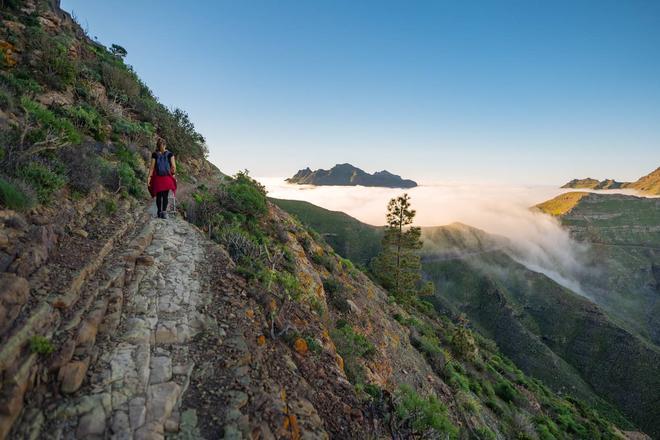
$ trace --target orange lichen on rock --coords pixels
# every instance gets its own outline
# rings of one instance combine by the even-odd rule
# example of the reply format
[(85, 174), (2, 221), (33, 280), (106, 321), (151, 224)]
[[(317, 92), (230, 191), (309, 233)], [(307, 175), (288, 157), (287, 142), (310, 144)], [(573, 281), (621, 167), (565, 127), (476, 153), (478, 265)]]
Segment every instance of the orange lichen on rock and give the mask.
[(344, 371), (344, 361), (341, 355), (337, 354), (336, 355), (336, 361), (339, 368), (343, 371)]
[(264, 335), (259, 335), (257, 338), (257, 344), (258, 346), (262, 346), (265, 345), (266, 341), (266, 339)]
[(4, 40), (0, 40), (0, 52), (4, 60), (4, 64), (9, 67), (14, 67), (17, 63), (17, 59), (15, 54), (15, 50), (16, 50), (14, 45)]
[(295, 351), (302, 355), (306, 354), (308, 351), (308, 346), (307, 342), (303, 339), (301, 338), (297, 338), (294, 344)]
[(254, 310), (250, 308), (246, 310), (246, 316), (251, 319), (255, 318), (254, 317)]

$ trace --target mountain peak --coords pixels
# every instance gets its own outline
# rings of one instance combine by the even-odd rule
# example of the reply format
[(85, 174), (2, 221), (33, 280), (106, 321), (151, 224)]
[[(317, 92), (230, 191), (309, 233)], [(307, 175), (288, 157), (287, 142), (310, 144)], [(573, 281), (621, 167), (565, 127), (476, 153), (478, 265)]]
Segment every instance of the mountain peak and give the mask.
[(412, 188), (417, 186), (417, 183), (411, 180), (402, 178), (385, 170), (380, 171), (370, 174), (359, 168), (349, 163), (336, 164), (331, 170), (320, 169), (313, 171), (308, 167), (300, 170), (290, 178), (286, 179), (287, 182), (298, 184), (308, 184), (318, 186), (358, 186), (378, 187), (401, 188)]

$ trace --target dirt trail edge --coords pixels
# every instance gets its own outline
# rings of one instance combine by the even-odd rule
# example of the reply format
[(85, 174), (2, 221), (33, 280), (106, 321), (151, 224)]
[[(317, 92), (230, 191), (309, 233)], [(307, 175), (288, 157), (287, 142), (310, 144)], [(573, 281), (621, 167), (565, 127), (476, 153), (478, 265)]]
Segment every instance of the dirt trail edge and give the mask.
[(142, 439), (163, 438), (165, 433), (179, 431), (179, 409), (181, 400), (187, 388), (194, 365), (188, 355), (188, 342), (204, 327), (204, 318), (196, 311), (204, 296), (208, 294), (208, 273), (205, 262), (208, 247), (212, 245), (199, 231), (182, 219), (173, 218), (168, 220), (151, 220), (140, 235), (142, 240), (152, 238), (140, 256), (134, 256), (134, 272), (123, 288), (123, 306), (119, 327), (106, 340), (98, 341), (100, 355), (90, 367), (87, 379), (80, 390), (69, 396), (59, 395), (52, 400), (45, 415), (46, 420), (40, 436), (54, 438), (103, 438)]

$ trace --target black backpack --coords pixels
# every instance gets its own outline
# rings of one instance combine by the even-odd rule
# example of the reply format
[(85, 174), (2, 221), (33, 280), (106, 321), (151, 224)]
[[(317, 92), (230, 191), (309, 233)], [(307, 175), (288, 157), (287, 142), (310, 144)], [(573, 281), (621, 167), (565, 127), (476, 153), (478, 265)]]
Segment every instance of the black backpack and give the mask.
[(170, 175), (170, 169), (169, 152), (165, 152), (163, 153), (157, 153), (156, 162), (156, 171), (159, 176), (165, 176)]

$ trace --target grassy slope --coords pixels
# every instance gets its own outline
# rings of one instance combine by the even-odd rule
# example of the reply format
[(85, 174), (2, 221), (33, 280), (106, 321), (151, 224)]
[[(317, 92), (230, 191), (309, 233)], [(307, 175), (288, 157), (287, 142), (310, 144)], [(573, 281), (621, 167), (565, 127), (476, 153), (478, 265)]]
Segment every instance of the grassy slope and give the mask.
[(304, 201), (269, 199), (275, 204), (297, 218), (304, 224), (309, 226), (322, 235), (338, 254), (360, 265), (366, 265), (378, 252), (382, 235), (382, 229), (359, 221), (342, 212), (328, 210)]
[(537, 208), (548, 214), (555, 216), (563, 215), (573, 209), (580, 200), (581, 199), (590, 194), (586, 192), (567, 192), (569, 193), (562, 194), (548, 201), (536, 205)]

